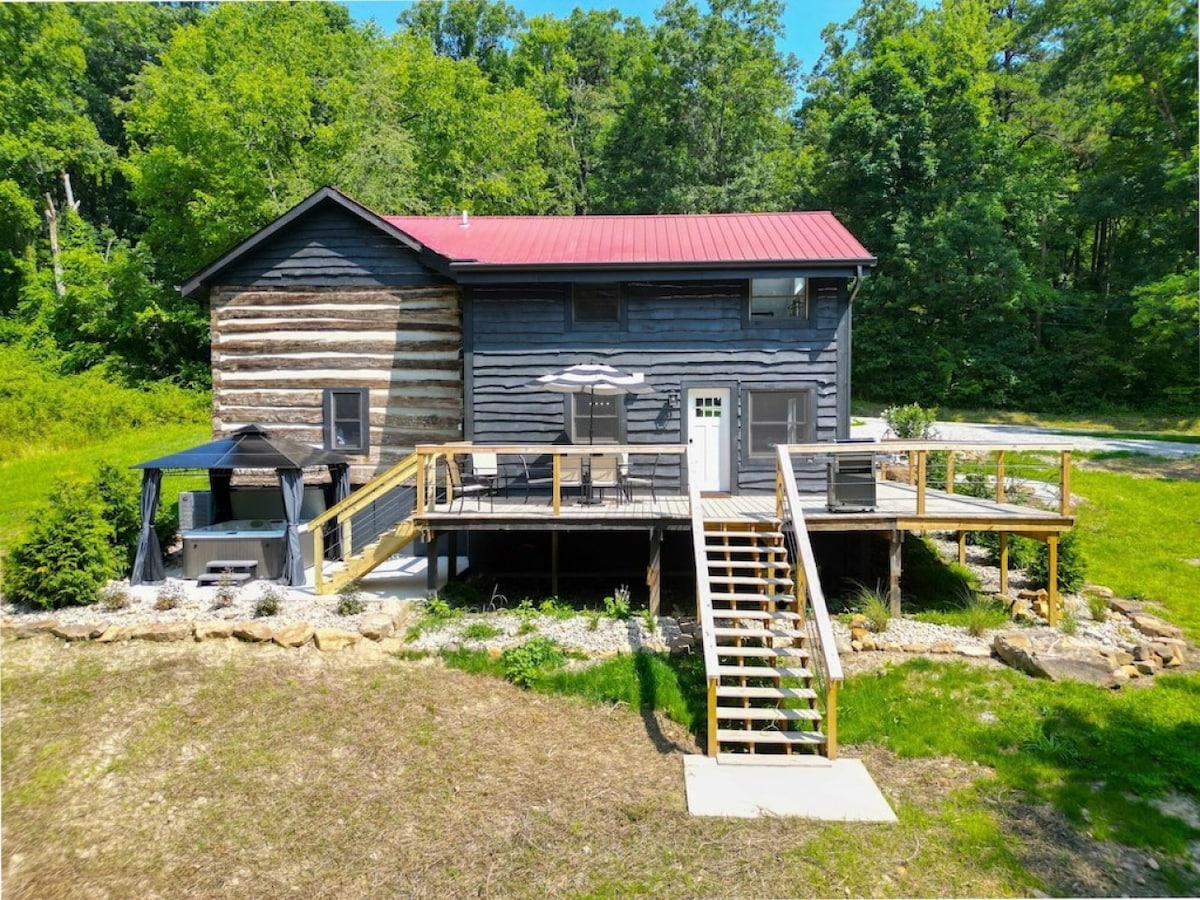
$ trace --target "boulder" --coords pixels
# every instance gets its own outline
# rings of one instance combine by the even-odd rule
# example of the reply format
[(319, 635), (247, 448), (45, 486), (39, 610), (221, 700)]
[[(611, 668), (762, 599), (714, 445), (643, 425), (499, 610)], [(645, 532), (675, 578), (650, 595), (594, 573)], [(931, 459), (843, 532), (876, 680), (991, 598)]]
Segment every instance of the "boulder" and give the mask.
[(951, 654), (955, 652), (955, 647), (953, 643), (949, 641), (939, 641), (932, 644), (929, 649), (929, 652), (935, 654)]
[(103, 631), (95, 640), (99, 643), (109, 643), (127, 641), (131, 639), (132, 628), (113, 625), (109, 625)]
[(1114, 684), (1111, 664), (1094, 650), (1081, 646), (1078, 642), (1062, 637), (1047, 637), (1035, 641), (1026, 635), (1010, 632), (995, 635), (992, 648), (1006, 664), (1029, 675), (1054, 681), (1075, 680), (1110, 688)]
[(182, 622), (174, 623), (144, 623), (133, 626), (130, 632), (131, 639), (158, 642), (168, 642), (181, 641), (192, 636), (192, 627), (190, 623)]
[(1115, 598), (1114, 592), (1108, 587), (1100, 585), (1089, 585), (1084, 586), (1083, 593), (1111, 600)]
[(232, 627), (232, 637), (248, 642), (270, 642), (274, 636), (271, 627), (259, 622), (246, 621), (238, 623)]
[(1135, 663), (1135, 667), (1141, 675), (1150, 676), (1157, 674), (1159, 668), (1156, 660), (1148, 660), (1146, 661), (1139, 661)]
[(1111, 610), (1115, 611), (1127, 616), (1133, 613), (1141, 612), (1143, 608), (1141, 602), (1120, 598), (1112, 597), (1108, 599), (1108, 605)]
[(1031, 613), (1029, 601), (1021, 598), (1017, 598), (1012, 601), (1008, 608), (1009, 616), (1015, 620), (1022, 620), (1031, 618)]
[(395, 626), (391, 616), (380, 613), (364, 615), (360, 621), (359, 631), (367, 640), (378, 641), (383, 640), (392, 634)]
[(271, 639), (280, 646), (288, 648), (297, 648), (304, 645), (313, 638), (314, 630), (311, 626), (305, 623), (295, 623), (276, 630)]
[(1098, 652), (1109, 664), (1114, 669), (1134, 662), (1134, 658), (1132, 654), (1124, 650), (1105, 648), (1098, 648)]
[(1186, 641), (1178, 639), (1165, 639), (1150, 644), (1149, 648), (1159, 659), (1164, 666), (1175, 667), (1182, 665), (1185, 660)]
[(1182, 638), (1182, 630), (1178, 627), (1170, 624), (1152, 615), (1142, 612), (1134, 612), (1128, 615), (1135, 628), (1145, 635), (1156, 638)]
[(97, 625), (57, 625), (49, 632), (59, 638), (66, 641), (77, 641), (90, 640), (99, 636), (104, 631), (103, 626)]
[(953, 652), (966, 657), (975, 658), (990, 658), (992, 652), (986, 647), (968, 644), (956, 645)]
[(54, 618), (45, 618), (36, 620), (14, 623), (9, 633), (20, 639), (42, 634), (51, 633), (58, 624)]
[(220, 621), (207, 621), (194, 625), (194, 636), (196, 641), (202, 641), (212, 639), (226, 639), (232, 637), (233, 631), (233, 623)]
[(389, 598), (381, 601), (380, 614), (390, 617), (394, 631), (402, 628), (409, 619), (411, 611), (411, 602), (406, 599)]
[(849, 623), (849, 629), (852, 641), (863, 641), (868, 632), (868, 625), (866, 617), (860, 614), (854, 614)]
[(926, 653), (930, 652), (931, 645), (927, 643), (908, 643), (902, 645), (902, 651), (909, 653)]
[(337, 651), (356, 644), (362, 640), (362, 634), (355, 632), (333, 628), (315, 629), (314, 640), (318, 649), (322, 651)]

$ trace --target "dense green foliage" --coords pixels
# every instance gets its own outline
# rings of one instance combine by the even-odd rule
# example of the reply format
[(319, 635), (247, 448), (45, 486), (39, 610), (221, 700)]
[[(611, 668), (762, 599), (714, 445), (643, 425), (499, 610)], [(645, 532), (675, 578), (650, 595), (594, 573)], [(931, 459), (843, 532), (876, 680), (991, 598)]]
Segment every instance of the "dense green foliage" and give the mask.
[(576, 213), (833, 208), (881, 261), (859, 293), (854, 356), (858, 393), (887, 401), (1066, 409), (1124, 405), (1180, 411), (1198, 400), (1196, 5), (1194, 0), (941, 0), (866, 0), (850, 22), (825, 30), (826, 52), (807, 76), (779, 50), (780, 0), (668, 0), (651, 23), (596, 10), (527, 17), (509, 4), (484, 0), (422, 0), (405, 11), (395, 36), (357, 24), (336, 4), (16, 4), (0, 6), (0, 94), (6, 98), (0, 143), (0, 343), (22, 343), (63, 373), (102, 368), (111, 380), (202, 385), (207, 376), (205, 314), (198, 303), (180, 298), (173, 285), (326, 183), (386, 213)]
[(105, 519), (102, 504), (91, 485), (67, 483), (59, 488), (53, 501), (39, 508), (28, 535), (14, 546), (5, 560), (2, 592), (13, 602), (34, 605), (48, 609), (95, 603), (102, 585), (120, 572), (120, 566), (113, 528)]

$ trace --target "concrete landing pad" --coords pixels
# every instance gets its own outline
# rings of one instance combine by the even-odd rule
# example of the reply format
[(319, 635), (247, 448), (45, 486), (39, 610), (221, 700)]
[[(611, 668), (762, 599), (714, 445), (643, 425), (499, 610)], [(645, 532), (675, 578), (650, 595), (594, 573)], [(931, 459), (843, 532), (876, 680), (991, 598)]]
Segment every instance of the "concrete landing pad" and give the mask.
[(706, 756), (684, 756), (684, 775), (688, 808), (691, 815), (749, 818), (770, 816), (797, 817), (826, 821), (897, 822), (896, 816), (860, 760), (851, 759), (825, 760), (819, 765), (731, 764)]

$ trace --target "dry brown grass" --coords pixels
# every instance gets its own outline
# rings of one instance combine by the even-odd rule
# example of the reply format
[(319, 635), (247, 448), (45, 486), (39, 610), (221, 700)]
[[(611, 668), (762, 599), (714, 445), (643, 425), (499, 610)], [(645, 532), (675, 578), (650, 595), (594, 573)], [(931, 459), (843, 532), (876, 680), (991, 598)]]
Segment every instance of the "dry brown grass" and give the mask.
[(987, 774), (957, 762), (902, 761), (873, 750), (867, 759), (902, 818), (898, 826), (821, 824), (797, 820), (691, 819), (685, 809), (680, 747), (695, 747), (690, 736), (668, 721), (647, 721), (640, 712), (527, 693), (501, 682), (442, 668), (440, 664), (289, 651), (236, 644), (74, 646), (40, 638), (3, 644), (3, 889), (6, 897), (373, 896), (992, 896), (1025, 893), (1038, 882), (1011, 855), (994, 850), (999, 824), (978, 808), (966, 812), (954, 793)]

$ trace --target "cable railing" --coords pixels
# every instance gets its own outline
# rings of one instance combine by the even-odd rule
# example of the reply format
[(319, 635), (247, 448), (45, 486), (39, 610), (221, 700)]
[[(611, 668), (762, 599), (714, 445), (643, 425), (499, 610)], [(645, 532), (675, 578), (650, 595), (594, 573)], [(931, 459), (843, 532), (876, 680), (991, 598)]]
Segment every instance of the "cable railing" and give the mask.
[(827, 757), (834, 760), (837, 755), (837, 705), (838, 691), (844, 677), (837, 651), (830, 618), (821, 586), (800, 500), (791, 456), (787, 445), (777, 447), (777, 510), (793, 570), (797, 609), (808, 638), (809, 656), (814, 685), (823, 709)]

